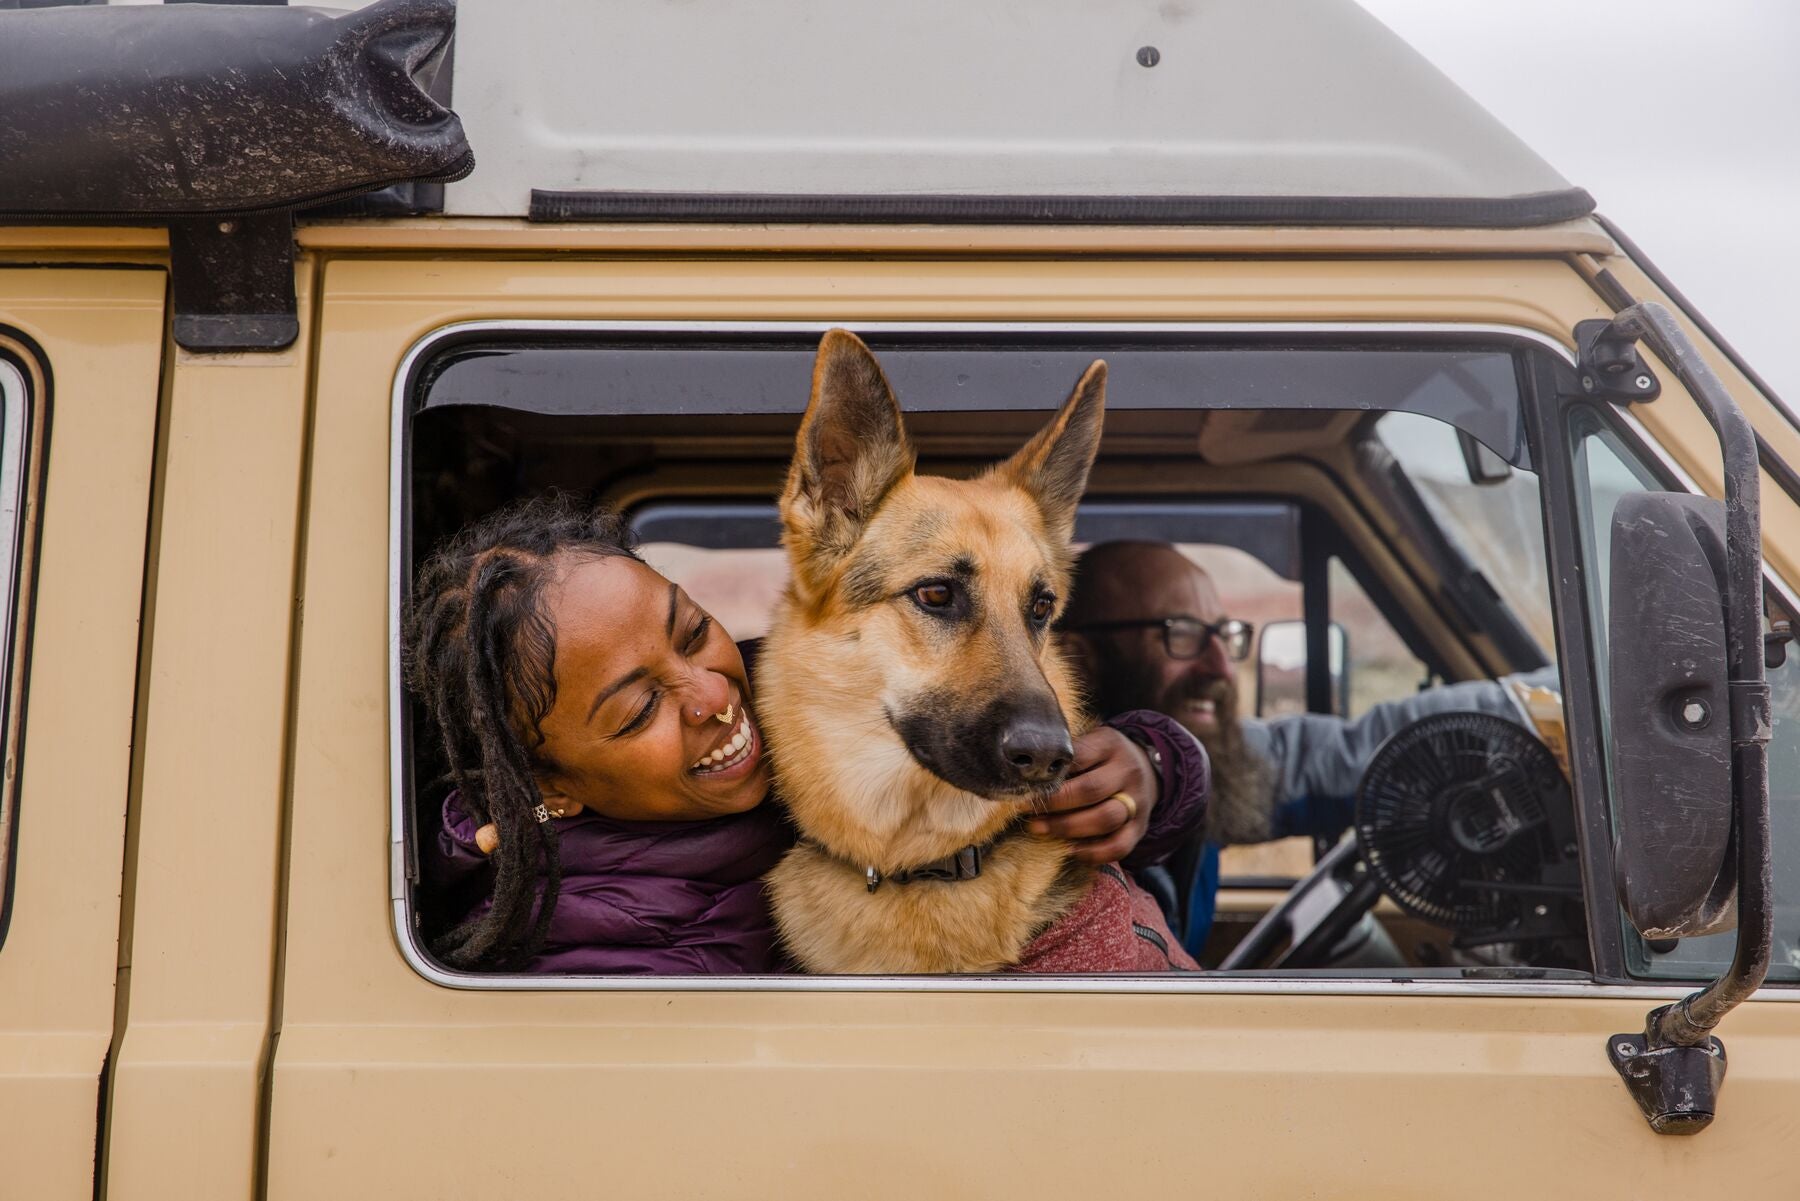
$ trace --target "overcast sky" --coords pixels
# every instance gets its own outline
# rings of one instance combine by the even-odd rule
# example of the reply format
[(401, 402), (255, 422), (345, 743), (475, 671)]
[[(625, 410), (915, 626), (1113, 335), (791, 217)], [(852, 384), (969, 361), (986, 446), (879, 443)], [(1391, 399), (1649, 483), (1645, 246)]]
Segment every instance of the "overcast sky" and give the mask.
[(1617, 223), (1795, 411), (1800, 411), (1800, 363), (1792, 324), (1800, 318), (1800, 47), (1800, 2), (1781, 0), (1524, 0), (1480, 5), (1449, 0), (1359, 0), (1597, 201), (1599, 211)]

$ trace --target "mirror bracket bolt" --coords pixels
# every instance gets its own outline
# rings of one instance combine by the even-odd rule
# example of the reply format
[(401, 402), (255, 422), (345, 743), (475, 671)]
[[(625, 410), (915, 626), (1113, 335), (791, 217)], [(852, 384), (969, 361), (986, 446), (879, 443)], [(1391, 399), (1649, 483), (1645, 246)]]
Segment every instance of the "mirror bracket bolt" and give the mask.
[(1703, 730), (1710, 723), (1712, 714), (1710, 706), (1701, 698), (1691, 696), (1679, 703), (1678, 714), (1681, 724), (1691, 731)]

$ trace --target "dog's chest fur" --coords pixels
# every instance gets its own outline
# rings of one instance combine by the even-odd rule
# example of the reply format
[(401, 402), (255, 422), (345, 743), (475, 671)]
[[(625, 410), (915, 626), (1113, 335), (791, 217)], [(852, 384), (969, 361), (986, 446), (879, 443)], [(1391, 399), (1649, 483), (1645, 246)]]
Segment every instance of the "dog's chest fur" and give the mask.
[(976, 879), (951, 882), (885, 883), (870, 893), (863, 871), (812, 844), (801, 843), (768, 876), (776, 919), (786, 946), (803, 968), (812, 973), (885, 974), (992, 972), (1016, 965), (1030, 940), (1070, 908), (1091, 885), (1092, 872), (1068, 861), (1065, 844), (1018, 834), (993, 847)]

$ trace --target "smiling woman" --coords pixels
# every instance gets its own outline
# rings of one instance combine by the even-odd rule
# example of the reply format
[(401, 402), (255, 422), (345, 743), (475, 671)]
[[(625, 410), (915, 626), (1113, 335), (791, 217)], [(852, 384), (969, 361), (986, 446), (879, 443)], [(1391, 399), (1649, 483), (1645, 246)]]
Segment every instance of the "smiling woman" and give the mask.
[[(548, 810), (561, 817), (589, 810), (623, 821), (691, 821), (742, 812), (760, 803), (769, 786), (760, 737), (749, 713), (747, 672), (736, 646), (681, 589), (641, 562), (622, 556), (582, 559), (557, 563), (543, 599), (546, 622), (555, 630), (555, 699), (538, 724), (539, 785)], [(618, 619), (620, 614), (666, 613), (665, 619), (636, 625)]]
[[(763, 800), (769, 783), (748, 706), (746, 669), (735, 645), (681, 590), (637, 559), (619, 519), (553, 495), (511, 506), (461, 532), (420, 571), (408, 625), (409, 681), (428, 706), (452, 788), (442, 802), (443, 826), (429, 859), (446, 904), (433, 949), (453, 966), (604, 971), (758, 970), (773, 960), (773, 935), (761, 902), (758, 880), (786, 845)], [(621, 863), (648, 859), (636, 897), (623, 904), (608, 891)], [(648, 925), (665, 954), (640, 945)]]
[[(729, 634), (679, 586), (640, 560), (620, 518), (554, 493), (509, 505), (458, 533), (418, 572), (406, 632), (408, 676), (442, 759), (434, 837), (421, 842), (425, 892), (421, 924), (434, 952), (454, 968), (585, 974), (771, 973), (786, 969), (763, 893), (763, 877), (793, 845), (793, 831), (769, 797), (770, 774), (744, 654)], [(1042, 834), (1068, 838), (1089, 861), (1117, 860), (1150, 834), (1143, 854), (1157, 855), (1198, 822), (1206, 772), (1178, 753), (1173, 723), (1148, 715), (1120, 720), (1146, 746), (1165, 749), (1160, 767), (1119, 731), (1105, 727), (1076, 740), (1081, 762), (1063, 790), (1047, 800)], [(1124, 790), (1145, 800), (1140, 811), (1124, 812), (1105, 798)]]

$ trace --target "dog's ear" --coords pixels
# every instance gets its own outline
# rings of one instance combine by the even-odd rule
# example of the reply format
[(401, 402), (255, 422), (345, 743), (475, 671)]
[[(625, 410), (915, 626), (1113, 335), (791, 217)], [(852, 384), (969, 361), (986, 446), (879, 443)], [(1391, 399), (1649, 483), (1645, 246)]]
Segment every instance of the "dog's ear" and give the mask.
[(880, 365), (863, 342), (846, 330), (834, 329), (823, 335), (816, 358), (809, 404), (802, 422), (780, 509), (787, 542), (799, 578), (811, 586), (850, 551), (885, 495), (914, 469), (914, 455), (904, 433), (898, 403)]
[(1041, 430), (1020, 451), (995, 469), (995, 474), (1019, 486), (1036, 498), (1052, 535), (1065, 542), (1072, 534), (1076, 508), (1085, 490), (1087, 478), (1098, 449), (1103, 425), (1107, 368), (1103, 360), (1095, 360), (1083, 374), (1051, 422)]

